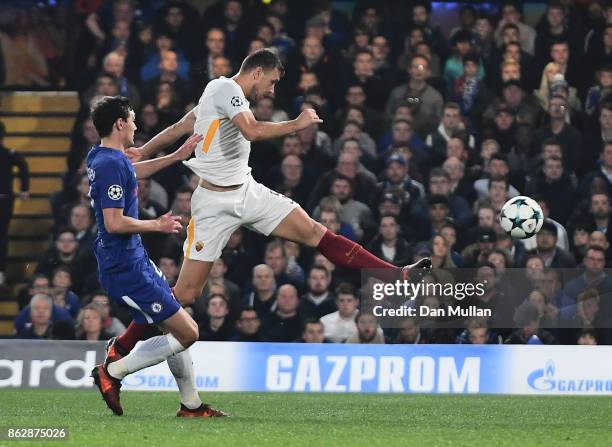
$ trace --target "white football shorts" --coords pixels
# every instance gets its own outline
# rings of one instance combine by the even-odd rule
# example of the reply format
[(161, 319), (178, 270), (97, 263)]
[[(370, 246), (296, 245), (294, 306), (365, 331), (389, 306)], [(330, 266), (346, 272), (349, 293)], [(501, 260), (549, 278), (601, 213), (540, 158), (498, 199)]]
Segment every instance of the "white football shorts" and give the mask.
[(268, 236), (289, 213), (299, 205), (289, 198), (268, 188), (254, 180), (249, 173), (246, 182), (237, 189), (229, 191), (214, 191), (198, 186), (191, 197), (191, 209), (192, 215), (187, 230), (187, 237), (184, 243), (184, 256), (189, 259), (212, 262), (219, 258), (232, 233), (239, 227), (243, 226)]

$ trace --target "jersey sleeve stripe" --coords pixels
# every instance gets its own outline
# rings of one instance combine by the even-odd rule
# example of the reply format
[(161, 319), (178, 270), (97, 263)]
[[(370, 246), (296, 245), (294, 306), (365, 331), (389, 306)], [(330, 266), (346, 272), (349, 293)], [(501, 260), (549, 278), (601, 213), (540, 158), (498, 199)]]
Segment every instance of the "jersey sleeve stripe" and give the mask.
[(188, 235), (187, 244), (187, 249), (185, 255), (188, 259), (190, 256), (191, 250), (194, 240), (195, 226), (195, 222), (194, 217), (191, 217), (191, 218), (188, 225), (187, 231)]
[(207, 153), (209, 149), (215, 134), (218, 129), (220, 124), (220, 120), (218, 119), (214, 119), (210, 124), (206, 134), (202, 148), (202, 152)]

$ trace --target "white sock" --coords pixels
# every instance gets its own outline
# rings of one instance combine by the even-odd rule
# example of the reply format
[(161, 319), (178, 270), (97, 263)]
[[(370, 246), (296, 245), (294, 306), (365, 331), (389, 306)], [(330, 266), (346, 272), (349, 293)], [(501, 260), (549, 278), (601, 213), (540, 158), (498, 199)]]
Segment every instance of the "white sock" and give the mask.
[(141, 343), (126, 356), (115, 362), (108, 364), (108, 373), (112, 376), (118, 379), (122, 379), (127, 375), (145, 368), (162, 362), (172, 355), (184, 351), (185, 347), (171, 334), (164, 335), (153, 337)]
[(178, 353), (177, 353), (167, 358), (167, 362), (171, 372), (176, 380), (180, 393), (181, 403), (190, 409), (195, 409), (201, 406), (202, 402), (197, 391), (195, 383), (195, 377), (192, 359), (188, 349)]

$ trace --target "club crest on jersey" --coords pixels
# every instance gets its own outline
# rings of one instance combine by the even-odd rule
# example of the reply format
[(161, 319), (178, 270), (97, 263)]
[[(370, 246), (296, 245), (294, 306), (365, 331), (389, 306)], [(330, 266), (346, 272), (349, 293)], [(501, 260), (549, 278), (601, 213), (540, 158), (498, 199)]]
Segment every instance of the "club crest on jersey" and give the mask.
[(157, 302), (154, 302), (151, 306), (152, 313), (153, 312), (157, 314), (161, 312), (163, 307), (161, 303)]
[(111, 185), (108, 189), (108, 197), (112, 200), (118, 200), (122, 198), (123, 196), (123, 190), (121, 186), (116, 184), (115, 185)]
[(241, 97), (237, 96), (233, 96), (230, 101), (232, 106), (237, 107), (239, 107), (243, 105), (243, 101)]
[(91, 168), (88, 168), (87, 171), (87, 175), (90, 182), (93, 182), (95, 178), (95, 170)]

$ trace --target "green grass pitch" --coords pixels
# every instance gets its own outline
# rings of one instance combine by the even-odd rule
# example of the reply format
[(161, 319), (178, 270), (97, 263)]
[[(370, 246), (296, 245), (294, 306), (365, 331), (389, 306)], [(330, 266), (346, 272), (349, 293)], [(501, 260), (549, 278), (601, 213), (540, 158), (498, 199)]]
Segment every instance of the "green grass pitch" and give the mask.
[(232, 418), (209, 420), (184, 420), (175, 417), (179, 394), (170, 392), (124, 392), (122, 398), (125, 413), (123, 417), (112, 416), (95, 390), (0, 390), (0, 426), (4, 429), (11, 427), (40, 427), (61, 426), (69, 428), (69, 439), (65, 441), (14, 441), (0, 440), (0, 446), (14, 447), (31, 446), (67, 446), (144, 447), (275, 446), (289, 447), (298, 446), (432, 446), (608, 446), (612, 445), (612, 399), (604, 397), (466, 396), (337, 394), (201, 393), (206, 402), (232, 413)]

